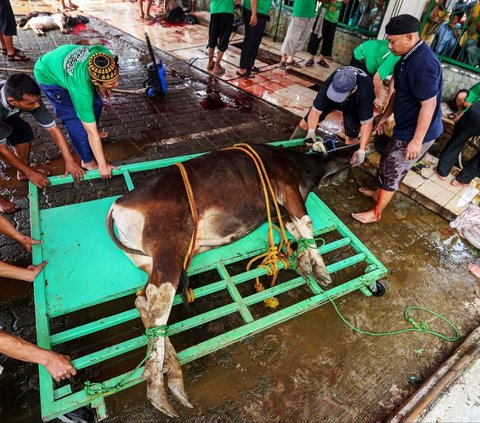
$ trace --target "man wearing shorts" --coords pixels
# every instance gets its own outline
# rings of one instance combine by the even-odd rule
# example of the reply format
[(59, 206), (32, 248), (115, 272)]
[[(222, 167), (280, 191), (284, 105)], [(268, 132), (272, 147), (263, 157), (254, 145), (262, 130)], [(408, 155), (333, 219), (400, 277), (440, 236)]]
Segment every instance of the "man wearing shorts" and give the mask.
[[(234, 3), (240, 5), (240, 0), (211, 0), (210, 9), (211, 15), (209, 29), (208, 52), (208, 60), (207, 70), (218, 76), (225, 74), (225, 70), (220, 64), (223, 56), (228, 47), (234, 19)], [(215, 48), (218, 49), (215, 62), (214, 60), (214, 56)]]
[[(370, 137), (373, 126), (373, 107), (374, 95), (372, 79), (363, 71), (357, 68), (349, 66), (344, 66), (337, 69), (320, 87), (317, 95), (309, 112), (301, 121), (292, 135), (291, 139), (306, 137), (306, 144), (313, 144), (315, 140), (315, 132), (318, 123), (324, 120), (334, 110), (342, 111), (345, 132), (347, 139), (347, 144), (352, 144), (360, 140), (361, 148), (366, 146)], [(358, 163), (359, 158), (355, 152), (355, 165), (360, 164), (363, 159)]]
[(0, 3), (0, 40), (2, 47), (2, 53), (7, 56), (9, 61), (17, 62), (18, 61), (27, 61), (31, 60), (18, 49), (13, 47), (13, 36), (17, 34), (17, 29), (15, 17), (9, 0), (2, 0)]
[(395, 192), (411, 168), (425, 153), (443, 131), (441, 112), (442, 72), (440, 63), (433, 52), (419, 37), (419, 21), (414, 17), (406, 14), (393, 17), (385, 28), (390, 51), (401, 58), (394, 67), (394, 92), (383, 115), (376, 126), (377, 133), (383, 133), (387, 119), (393, 112), (396, 124), (392, 138), (383, 153), (376, 181), (378, 189), (373, 190), (360, 187), (360, 192), (373, 198), (377, 202), (372, 209), (362, 213), (353, 213), (352, 217), (364, 224), (380, 221), (382, 212), (392, 199)]

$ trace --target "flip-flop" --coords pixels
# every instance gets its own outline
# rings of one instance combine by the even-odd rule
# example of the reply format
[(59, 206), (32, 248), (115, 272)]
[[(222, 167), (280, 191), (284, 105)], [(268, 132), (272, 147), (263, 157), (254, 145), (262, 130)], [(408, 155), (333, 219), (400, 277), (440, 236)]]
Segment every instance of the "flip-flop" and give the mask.
[(331, 67), (330, 66), (326, 61), (322, 59), (322, 60), (317, 61), (317, 63), (323, 67), (327, 68)]
[(10, 55), (7, 55), (9, 61), (14, 62), (22, 62), (29, 61), (30, 59), (30, 58), (18, 52), (16, 52)]
[(295, 61), (291, 61), (293, 62), (286, 62), (286, 66), (291, 66), (297, 68), (301, 68), (301, 65)]
[(236, 71), (236, 73), (239, 77), (246, 78), (251, 78), (251, 79), (255, 78), (255, 76), (251, 74), (252, 73), (248, 71), (244, 73), (239, 72), (241, 71)]

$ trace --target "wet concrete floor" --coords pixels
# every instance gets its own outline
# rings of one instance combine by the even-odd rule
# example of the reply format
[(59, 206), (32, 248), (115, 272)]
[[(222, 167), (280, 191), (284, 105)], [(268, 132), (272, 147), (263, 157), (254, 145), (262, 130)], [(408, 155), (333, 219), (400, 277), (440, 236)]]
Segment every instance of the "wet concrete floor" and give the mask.
[[(327, 305), (184, 366), (186, 389), (195, 409), (189, 410), (171, 400), (182, 422), (306, 421), (338, 422), (383, 421), (453, 350), (457, 345), (418, 333), (387, 337), (370, 337), (354, 333), (340, 320), (331, 306)], [(452, 319), (464, 338), (479, 322), (480, 289), (478, 281), (466, 271), (466, 264), (477, 259), (477, 254), (450, 229), (446, 221), (399, 193), (378, 224), (364, 226), (352, 220), (349, 212), (367, 210), (373, 203), (358, 193), (359, 186), (374, 183), (362, 170), (354, 169), (344, 183), (322, 187), (318, 194), (388, 268), (387, 294), (380, 298), (367, 298), (357, 292), (336, 301), (341, 310), (355, 326), (374, 331), (386, 331), (405, 327), (403, 312), (407, 305), (419, 305), (433, 309)], [(105, 147), (108, 158), (119, 164), (184, 154), (218, 148), (240, 141), (259, 142), (287, 139), (298, 118), (198, 72), (187, 69), (181, 79), (170, 77), (172, 91), (162, 100), (148, 100), (141, 96), (118, 95), (106, 104), (101, 125), (112, 134)], [(143, 44), (107, 26), (94, 21), (85, 32), (69, 36), (51, 35), (40, 42), (30, 34), (21, 34), (22, 45), (30, 45), (39, 54), (60, 42), (84, 42), (97, 38), (120, 53), (123, 74), (122, 88), (137, 89), (144, 79), (143, 66), (148, 60)], [(0, 421), (24, 423), (40, 421), (37, 368), (1, 357), (0, 364), (6, 368), (0, 378)], [(34, 342), (35, 338), (31, 284), (3, 280), (0, 284), (0, 327)], [(171, 420), (155, 410), (145, 398), (145, 385), (141, 384), (108, 398), (109, 422), (154, 422)], [(110, 195), (119, 186), (115, 180), (108, 182), (84, 182), (72, 188), (54, 188), (47, 191), (43, 202), (46, 207)], [(22, 231), (28, 231), (28, 215), (24, 183), (18, 183), (9, 169), (3, 169), (10, 180), (4, 183), (2, 194), (12, 193), (23, 208), (11, 217)], [(33, 160), (56, 172), (62, 169), (52, 143), (38, 130), (39, 140), (33, 147)], [(131, 367), (141, 358), (141, 351), (122, 359), (114, 360), (77, 378), (77, 382)], [(76, 356), (122, 335), (117, 332), (108, 339), (90, 337), (79, 343), (63, 346), (61, 351)], [(2, 260), (26, 264), (28, 259), (14, 243), (2, 238)], [(205, 331), (216, 332), (231, 328), (235, 321), (226, 320), (206, 326)], [(117, 305), (109, 305), (106, 315), (133, 304), (133, 298), (126, 298)], [(186, 65), (164, 56), (166, 64), (180, 72)], [(94, 317), (96, 310), (86, 315), (79, 313), (72, 319), (78, 323)], [(138, 322), (126, 330), (135, 333), (142, 330)], [(442, 329), (437, 320), (427, 319), (434, 328)], [(56, 324), (67, 327), (72, 321), (60, 319)]]

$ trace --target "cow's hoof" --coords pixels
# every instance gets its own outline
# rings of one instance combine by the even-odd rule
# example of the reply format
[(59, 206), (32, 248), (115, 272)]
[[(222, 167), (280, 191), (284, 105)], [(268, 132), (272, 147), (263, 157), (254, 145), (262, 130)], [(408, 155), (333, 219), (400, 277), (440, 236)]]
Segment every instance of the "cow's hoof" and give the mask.
[(156, 409), (165, 414), (176, 419), (178, 416), (168, 401), (164, 387), (163, 382), (163, 375), (161, 372), (158, 377), (162, 378), (161, 384), (157, 381), (152, 383), (148, 380), (147, 391), (147, 398)]
[(308, 250), (306, 250), (299, 253), (296, 260), (296, 265), (297, 271), (300, 275), (306, 279), (308, 279), (313, 273), (313, 268), (309, 257)]
[(331, 278), (326, 269), (324, 266), (314, 266), (314, 278), (320, 285), (325, 286), (329, 286), (332, 282)]
[(373, 296), (381, 297), (382, 296), (386, 293), (387, 290), (383, 283), (379, 281), (376, 281), (369, 286), (368, 287), (369, 291), (371, 292)]

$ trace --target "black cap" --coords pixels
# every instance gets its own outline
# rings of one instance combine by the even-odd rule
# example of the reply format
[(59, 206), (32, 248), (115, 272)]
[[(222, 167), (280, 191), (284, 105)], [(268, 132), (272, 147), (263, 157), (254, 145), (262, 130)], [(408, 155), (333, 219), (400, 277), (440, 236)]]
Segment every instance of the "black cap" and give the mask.
[(419, 29), (419, 23), (418, 19), (411, 15), (407, 14), (403, 14), (391, 18), (387, 25), (386, 24), (385, 30), (387, 35), (400, 35), (412, 33), (418, 33)]

